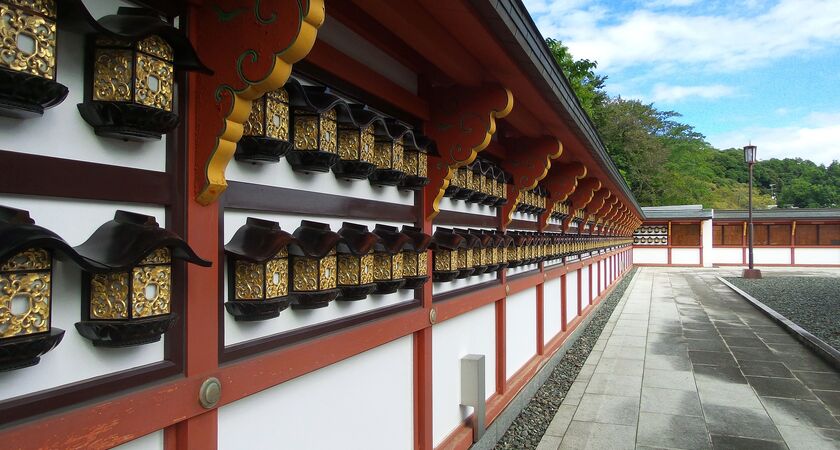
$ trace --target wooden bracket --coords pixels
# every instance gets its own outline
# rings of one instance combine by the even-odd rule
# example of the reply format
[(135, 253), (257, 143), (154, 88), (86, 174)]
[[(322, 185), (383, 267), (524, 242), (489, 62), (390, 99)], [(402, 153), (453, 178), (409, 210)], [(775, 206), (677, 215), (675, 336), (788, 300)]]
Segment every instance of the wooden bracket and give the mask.
[(549, 194), (546, 211), (541, 215), (539, 223), (544, 228), (548, 221), (555, 204), (565, 201), (575, 190), (578, 185), (578, 181), (586, 176), (588, 170), (586, 166), (579, 162), (563, 164), (554, 167), (543, 181), (543, 186), (548, 190)]
[[(583, 224), (579, 229), (579, 235), (583, 231), (590, 218), (596, 216), (598, 212), (602, 209), (606, 201), (612, 194), (607, 188), (601, 188), (593, 194), (591, 201), (584, 207)], [(595, 225), (594, 220), (589, 229), (589, 233), (592, 234)]]
[(509, 89), (496, 85), (489, 85), (476, 88), (466, 88), (462, 87), (439, 89), (433, 92), (431, 103), (431, 119), (426, 125), (424, 131), (427, 136), (435, 141), (440, 157), (428, 157), (428, 176), (430, 181), (424, 190), (423, 214), (430, 221), (439, 213), (439, 204), (452, 176), (459, 167), (472, 163), (479, 152), (488, 146), (496, 129), (496, 119), (506, 117), (513, 108), (513, 96)]
[(512, 151), (507, 159), (502, 162), (502, 168), (512, 175), (512, 182), (508, 186), (508, 201), (503, 207), (501, 216), (503, 225), (509, 224), (520, 198), (520, 192), (535, 188), (540, 180), (544, 179), (548, 173), (551, 166), (551, 160), (559, 158), (563, 151), (562, 143), (556, 138), (552, 136), (544, 136), (537, 138), (524, 138), (512, 140), (505, 142), (505, 147)]
[(575, 212), (580, 209), (584, 208), (592, 199), (595, 193), (601, 186), (601, 182), (596, 178), (592, 177), (588, 177), (581, 180), (576, 190), (570, 195), (569, 200), (570, 204), (569, 211), (570, 213), (568, 217), (563, 220), (562, 227), (563, 232), (567, 232), (572, 221)]
[(598, 231), (601, 235), (605, 234), (604, 230), (608, 227), (608, 223), (607, 218), (611, 213), (615, 206), (618, 202), (618, 198), (615, 196), (610, 196), (606, 201), (603, 206), (596, 214), (597, 219), (594, 224), (593, 229), (594, 231), (594, 227), (600, 224), (602, 229)]
[(291, 74), (292, 65), (305, 57), (314, 45), (318, 30), (325, 18), (324, 0), (277, 0), (270, 2), (257, 2), (242, 0), (218, 0), (211, 6), (196, 8), (196, 23), (202, 24), (191, 36), (206, 64), (214, 71), (213, 75), (192, 75), (191, 84), (195, 90), (190, 96), (195, 99), (194, 109), (195, 121), (189, 135), (195, 136), (195, 196), (199, 204), (206, 205), (215, 202), (226, 188), (225, 170), (233, 156), (251, 110), (251, 102), (267, 92), (283, 87)]

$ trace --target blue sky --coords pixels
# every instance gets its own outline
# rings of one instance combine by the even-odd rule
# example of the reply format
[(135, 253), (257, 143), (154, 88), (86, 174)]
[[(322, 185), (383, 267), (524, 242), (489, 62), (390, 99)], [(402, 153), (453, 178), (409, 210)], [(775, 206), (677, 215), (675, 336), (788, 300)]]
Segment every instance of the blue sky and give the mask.
[(524, 0), (543, 36), (562, 40), (576, 57), (599, 61), (598, 73), (608, 76), (607, 89), (610, 94), (652, 102), (661, 110), (673, 110), (682, 114), (684, 122), (693, 126), (718, 148), (741, 147), (750, 141), (759, 147), (759, 159), (799, 157), (825, 164), (840, 159), (840, 0)]

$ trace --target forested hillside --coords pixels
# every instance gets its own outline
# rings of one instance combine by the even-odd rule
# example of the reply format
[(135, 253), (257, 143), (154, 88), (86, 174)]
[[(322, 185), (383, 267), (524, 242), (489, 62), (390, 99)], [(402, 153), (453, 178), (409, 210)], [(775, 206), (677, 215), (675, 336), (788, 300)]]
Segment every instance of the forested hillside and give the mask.
[[(719, 150), (713, 147), (692, 126), (679, 122), (680, 113), (672, 111), (660, 111), (652, 104), (610, 96), (605, 91), (606, 76), (595, 74), (597, 62), (584, 59), (575, 60), (562, 43), (548, 38), (547, 44), (569, 80), (583, 107), (593, 120), (609, 153), (642, 206), (688, 204), (702, 204), (706, 207), (723, 209), (746, 208), (748, 200), (748, 169), (744, 162), (742, 149)], [(840, 164), (836, 160), (827, 167), (807, 160), (786, 158), (762, 160), (755, 167), (754, 207), (840, 207)]]

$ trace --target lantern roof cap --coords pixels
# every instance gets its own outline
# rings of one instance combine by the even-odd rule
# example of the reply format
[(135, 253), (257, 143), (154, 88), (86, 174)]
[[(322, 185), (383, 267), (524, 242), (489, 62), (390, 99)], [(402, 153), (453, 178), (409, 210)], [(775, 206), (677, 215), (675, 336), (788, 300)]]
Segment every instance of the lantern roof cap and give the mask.
[(363, 256), (371, 252), (374, 248), (375, 244), (381, 241), (380, 237), (370, 231), (366, 225), (357, 224), (348, 222), (344, 222), (338, 232), (341, 238), (337, 245), (337, 251), (340, 253), (349, 253), (358, 256)]
[(339, 234), (331, 230), (329, 224), (305, 220), (301, 220), (300, 226), (294, 231), (293, 235), (296, 239), (291, 244), (289, 248), (290, 254), (318, 258), (322, 258), (328, 254), (336, 247), (341, 238)]
[(493, 246), (494, 242), (493, 236), (485, 231), (487, 230), (472, 229), (467, 230), (471, 236), (475, 236), (480, 242), (480, 246), (483, 248), (489, 248)]
[(438, 250), (454, 250), (460, 248), (465, 248), (466, 246), (465, 238), (460, 235), (455, 233), (452, 229), (439, 227), (434, 230), (431, 248)]
[(4, 260), (22, 251), (32, 248), (37, 248), (56, 251), (63, 256), (84, 268), (91, 268), (90, 264), (86, 261), (68, 244), (58, 235), (52, 231), (35, 224), (28, 211), (0, 205), (0, 260)]
[(323, 86), (306, 86), (296, 79), (290, 78), (284, 86), (289, 96), (289, 101), (290, 105), (296, 108), (300, 108), (320, 114), (334, 108), (341, 110), (339, 115), (346, 117), (349, 113), (349, 107), (347, 102), (327, 88)]
[(160, 227), (154, 217), (117, 209), (114, 219), (103, 224), (83, 243), (74, 248), (92, 267), (90, 271), (105, 272), (127, 270), (135, 266), (144, 258), (157, 249), (164, 247), (169, 248), (172, 257), (208, 268), (212, 263), (199, 257), (182, 238), (173, 232)]
[(395, 254), (401, 251), (411, 239), (408, 235), (401, 233), (396, 227), (387, 225), (377, 224), (372, 232), (381, 238), (381, 239), (374, 247), (377, 252), (385, 252), (391, 254)]
[(231, 239), (224, 247), (226, 254), (236, 258), (258, 263), (264, 262), (274, 257), (283, 249), (287, 248), (295, 239), (292, 235), (281, 229), (279, 223), (272, 221), (249, 217), (244, 225), (239, 228)]
[(410, 239), (405, 246), (404, 249), (416, 252), (422, 252), (427, 250), (433, 238), (429, 235), (422, 232), (420, 227), (418, 227), (403, 225), (400, 233), (407, 235)]
[(185, 33), (164, 20), (155, 12), (147, 8), (125, 7), (120, 7), (116, 14), (107, 15), (97, 20), (90, 13), (81, 0), (62, 0), (57, 2), (60, 21), (75, 31), (86, 34), (93, 33), (134, 42), (155, 35), (167, 42), (172, 47), (174, 54), (174, 65), (181, 70), (196, 71), (208, 74), (214, 73), (207, 66), (203, 64)]
[(455, 228), (452, 230), (457, 234), (462, 236), (465, 240), (465, 247), (470, 248), (481, 248), (481, 241), (476, 235), (471, 233), (467, 229)]

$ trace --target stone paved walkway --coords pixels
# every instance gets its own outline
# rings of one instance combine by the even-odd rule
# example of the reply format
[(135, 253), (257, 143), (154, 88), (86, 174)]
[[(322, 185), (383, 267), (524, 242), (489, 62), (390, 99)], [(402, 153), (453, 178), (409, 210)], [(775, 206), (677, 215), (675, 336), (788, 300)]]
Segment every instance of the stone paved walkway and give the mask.
[(694, 449), (712, 448), (741, 449), (840, 449), (840, 374), (716, 279), (720, 272), (712, 269), (641, 268), (636, 275), (566, 397), (537, 449), (624, 449), (661, 448)]

